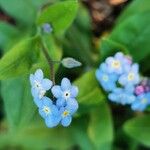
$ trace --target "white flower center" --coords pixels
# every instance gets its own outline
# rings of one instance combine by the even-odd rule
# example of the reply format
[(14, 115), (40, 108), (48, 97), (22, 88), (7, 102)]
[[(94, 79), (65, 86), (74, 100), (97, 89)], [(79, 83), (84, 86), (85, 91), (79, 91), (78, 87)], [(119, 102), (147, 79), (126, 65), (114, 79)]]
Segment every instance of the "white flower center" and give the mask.
[(109, 81), (107, 80), (109, 79), (107, 75), (103, 75), (102, 79), (105, 81)]
[(41, 86), (40, 82), (36, 81), (38, 80), (34, 80), (34, 88), (39, 88), (40, 90)]
[(51, 112), (50, 108), (48, 106), (44, 106), (43, 108), (43, 112), (44, 111), (46, 115), (50, 114)]
[(39, 92), (39, 98), (42, 99), (46, 92), (45, 90), (41, 89)]
[(70, 92), (69, 91), (65, 91), (63, 96), (64, 96), (65, 99), (68, 99), (70, 96)]
[(129, 81), (133, 80), (135, 76), (134, 73), (130, 72), (128, 75), (128, 79)]
[(120, 61), (116, 60), (115, 59), (112, 63), (112, 67), (116, 69), (119, 69), (121, 65)]

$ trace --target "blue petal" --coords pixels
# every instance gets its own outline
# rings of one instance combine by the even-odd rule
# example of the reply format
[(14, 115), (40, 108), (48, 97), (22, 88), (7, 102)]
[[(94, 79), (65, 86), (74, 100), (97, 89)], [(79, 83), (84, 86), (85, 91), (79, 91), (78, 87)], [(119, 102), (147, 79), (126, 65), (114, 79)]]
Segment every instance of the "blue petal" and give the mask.
[(121, 60), (125, 59), (124, 58), (124, 54), (122, 52), (118, 52), (115, 54), (115, 58)]
[(43, 112), (43, 107), (40, 107), (39, 109), (39, 113), (41, 117), (45, 119), (47, 117), (44, 111)]
[(135, 62), (132, 66), (132, 70), (135, 74), (136, 73), (139, 71), (139, 65), (136, 63)]
[(30, 74), (30, 82), (33, 87), (34, 85), (34, 75), (32, 74)]
[(122, 75), (122, 77), (121, 75), (118, 81), (121, 85), (126, 85), (127, 83), (127, 79), (126, 75)]
[(51, 107), (53, 103), (51, 99), (47, 97), (43, 97), (42, 102), (42, 104), (46, 106)]
[(131, 106), (132, 110), (143, 111), (146, 107), (146, 105), (142, 105), (139, 101), (134, 102)]
[(66, 103), (65, 99), (62, 98), (58, 98), (60, 99), (57, 99), (56, 104), (58, 107), (64, 107)]
[(51, 90), (53, 95), (57, 98), (63, 97), (62, 96), (62, 91), (60, 86), (54, 85), (56, 86), (53, 86)]
[(43, 73), (41, 69), (37, 69), (39, 70), (36, 70), (35, 74), (35, 78), (39, 81), (41, 81), (43, 78)]
[(46, 90), (49, 90), (52, 86), (52, 81), (48, 79), (43, 79), (41, 85), (42, 83), (42, 87)]
[(72, 117), (69, 115), (67, 116), (63, 118), (62, 117), (61, 124), (65, 127), (69, 126), (72, 120)]
[(66, 109), (69, 110), (70, 114), (71, 112), (71, 115), (75, 113), (77, 110), (79, 106), (78, 107), (78, 102), (74, 99), (69, 99), (68, 98), (67, 103)]
[(118, 96), (116, 94), (112, 93), (111, 92), (108, 96), (109, 100), (113, 101), (114, 102), (118, 102)]
[(99, 68), (99, 70), (104, 71), (102, 72), (107, 72), (107, 67), (106, 63), (102, 63)]
[(52, 115), (50, 115), (46, 117), (45, 120), (46, 126), (50, 128), (57, 126), (59, 124), (60, 118), (58, 118)]
[(72, 98), (77, 96), (78, 94), (78, 87), (74, 86), (72, 86), (70, 90), (71, 96)]
[(36, 89), (32, 87), (31, 89), (31, 93), (34, 98), (39, 98), (39, 90)]
[(36, 105), (40, 108), (42, 107), (43, 103), (42, 104), (42, 99), (36, 98), (34, 98), (34, 101)]
[(71, 84), (69, 79), (65, 78), (63, 78), (61, 82), (61, 86), (62, 90), (65, 90), (63, 91), (68, 90), (71, 88)]

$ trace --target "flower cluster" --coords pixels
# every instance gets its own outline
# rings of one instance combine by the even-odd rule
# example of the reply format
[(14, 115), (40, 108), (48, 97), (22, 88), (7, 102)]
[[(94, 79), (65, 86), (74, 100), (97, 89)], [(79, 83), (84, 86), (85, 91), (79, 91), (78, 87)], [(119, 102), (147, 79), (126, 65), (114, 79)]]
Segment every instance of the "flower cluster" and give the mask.
[[(51, 128), (57, 126), (59, 123), (66, 127), (67, 126), (69, 126), (72, 120), (72, 118), (73, 114), (77, 111), (78, 107), (78, 104), (75, 98), (78, 94), (78, 89), (76, 86), (72, 86), (69, 80), (70, 79), (64, 78), (62, 79), (60, 87), (59, 85), (53, 85), (52, 81), (43, 77), (43, 73), (41, 69), (38, 69), (35, 73), (30, 75), (31, 91), (34, 101), (38, 108), (39, 113), (43, 119), (44, 119), (47, 126), (47, 127)], [(53, 101), (49, 98), (46, 96), (46, 92), (51, 89), (51, 90), (53, 97), (55, 97), (55, 101)]]
[[(132, 63), (132, 59), (127, 55), (122, 54), (124, 53), (119, 52), (117, 53), (116, 53), (114, 57), (108, 57), (100, 66), (96, 71), (96, 77), (105, 91), (109, 93), (108, 96), (109, 100), (113, 101), (114, 102), (119, 103), (123, 105), (128, 104), (130, 104), (132, 109), (135, 110), (142, 111), (146, 108), (149, 103), (150, 105), (150, 84), (146, 83), (143, 80), (143, 84), (145, 83), (146, 85), (139, 84), (140, 82), (139, 68), (138, 64), (134, 63)], [(145, 90), (146, 88), (147, 92)]]

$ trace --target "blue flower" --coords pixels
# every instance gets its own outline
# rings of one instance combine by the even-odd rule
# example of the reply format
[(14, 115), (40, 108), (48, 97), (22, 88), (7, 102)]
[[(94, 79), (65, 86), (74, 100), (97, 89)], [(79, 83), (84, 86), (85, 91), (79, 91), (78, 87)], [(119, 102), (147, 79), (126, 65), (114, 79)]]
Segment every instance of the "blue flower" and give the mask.
[(120, 76), (119, 81), (120, 84), (124, 86), (129, 85), (127, 84), (134, 85), (135, 85), (139, 83), (140, 81), (139, 72), (139, 68), (138, 64), (134, 64), (130, 67), (126, 68), (126, 70), (124, 74)]
[(42, 25), (42, 28), (45, 33), (51, 33), (53, 31), (52, 26), (48, 23), (46, 23)]
[(121, 88), (117, 88), (113, 90), (113, 92), (108, 95), (108, 98), (112, 101), (117, 103), (121, 103), (122, 105), (129, 104), (130, 104), (135, 101), (136, 98), (133, 93), (134, 91), (134, 87), (130, 86), (126, 86), (126, 88), (125, 89)]
[(76, 86), (72, 86), (69, 80), (70, 79), (64, 78), (63, 78), (61, 82), (61, 86), (57, 85), (53, 86), (51, 90), (53, 94), (57, 99), (56, 103), (58, 107), (64, 106), (68, 104), (66, 103), (72, 103), (72, 101), (75, 105), (75, 102), (77, 107), (77, 103), (75, 99), (75, 98), (78, 94), (78, 88)]
[(130, 64), (127, 58), (127, 57), (124, 56), (123, 53), (119, 52), (117, 53), (116, 53), (114, 57), (109, 57), (106, 59), (107, 69), (108, 73), (113, 73), (122, 74), (124, 70), (124, 68), (129, 66)]
[(48, 79), (43, 79), (43, 73), (41, 69), (37, 69), (39, 70), (36, 70), (35, 74), (31, 74), (30, 77), (30, 82), (32, 87), (31, 90), (32, 95), (34, 98), (35, 99), (42, 99), (44, 96), (46, 92), (46, 91), (50, 89), (52, 85), (52, 81), (51, 81)]
[(65, 127), (69, 126), (72, 120), (72, 115), (76, 112), (77, 108), (74, 108), (74, 107), (70, 105), (71, 106), (67, 105), (66, 107), (61, 107), (60, 110), (61, 117), (61, 121), (60, 121), (63, 126)]
[(138, 96), (137, 97), (136, 99), (131, 105), (132, 110), (140, 111), (144, 111), (146, 108), (150, 103), (150, 92), (146, 93), (145, 93)]
[(107, 91), (112, 91), (115, 87), (116, 89), (116, 82), (118, 78), (118, 75), (117, 75), (113, 73), (107, 73), (107, 69), (108, 69), (106, 64), (104, 63), (102, 63), (99, 68), (99, 69), (96, 70), (96, 77), (97, 79), (100, 83), (106, 92)]
[(46, 126), (50, 128), (54, 127), (58, 125), (61, 119), (60, 113), (57, 107), (52, 103), (51, 99), (47, 98), (49, 97), (44, 97), (46, 98), (43, 98), (41, 107), (39, 109), (39, 113), (45, 120)]

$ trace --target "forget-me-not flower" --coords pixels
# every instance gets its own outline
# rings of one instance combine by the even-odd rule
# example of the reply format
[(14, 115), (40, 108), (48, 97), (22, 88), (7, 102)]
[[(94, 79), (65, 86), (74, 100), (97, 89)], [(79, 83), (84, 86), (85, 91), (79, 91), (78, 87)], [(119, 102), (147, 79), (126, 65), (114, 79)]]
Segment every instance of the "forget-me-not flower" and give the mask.
[(35, 74), (31, 74), (30, 77), (30, 82), (32, 87), (31, 90), (32, 95), (34, 98), (35, 99), (42, 99), (45, 95), (46, 91), (50, 89), (52, 85), (52, 81), (48, 79), (44, 78), (46, 79), (43, 78), (43, 73), (41, 69), (37, 69), (39, 70), (36, 70)]
[(57, 126), (59, 123), (61, 118), (60, 113), (57, 107), (52, 102), (52, 100), (47, 97), (44, 97), (42, 101), (42, 104), (39, 109), (39, 113), (45, 120), (46, 126), (50, 128)]
[(146, 108), (150, 103), (150, 92), (146, 93), (144, 93), (138, 96), (137, 97), (136, 99), (131, 105), (132, 110), (140, 111), (144, 111)]
[(125, 67), (127, 66), (127, 68), (130, 64), (129, 62), (128, 64), (128, 59), (122, 54), (124, 53), (119, 52), (117, 53), (116, 53), (114, 57), (109, 57), (106, 59), (107, 69), (108, 73), (112, 73), (121, 74), (123, 73)]
[(52, 26), (50, 26), (52, 25), (48, 23), (44, 23), (42, 26), (42, 28), (45, 34), (46, 33), (51, 33), (53, 30)]
[(126, 69), (125, 73), (124, 74), (120, 76), (119, 81), (119, 83), (123, 86), (125, 86), (129, 84), (134, 85), (138, 84), (140, 82), (139, 71), (139, 65), (137, 64), (133, 64), (131, 67), (127, 68)]
[(53, 86), (52, 89), (51, 88), (53, 94), (57, 99), (56, 103), (58, 107), (64, 106), (67, 105), (68, 102), (74, 104), (76, 108), (77, 106), (78, 108), (75, 98), (78, 94), (78, 88), (75, 86), (71, 85), (70, 80), (66, 78), (63, 78), (61, 82), (61, 86), (57, 85)]
[(124, 89), (125, 88), (117, 88), (113, 90), (113, 92), (108, 95), (108, 97), (111, 101), (122, 104), (122, 105), (129, 104), (133, 103), (134, 102), (136, 98), (134, 94), (133, 95), (134, 87), (130, 86), (128, 86)]
[(106, 64), (104, 63), (102, 63), (99, 68), (99, 69), (96, 70), (96, 77), (97, 79), (100, 83), (106, 92), (107, 91), (112, 91), (115, 87), (116, 89), (116, 82), (118, 78), (118, 75), (113, 73), (107, 73), (107, 69), (108, 69)]
[(61, 119), (60, 123), (65, 127), (69, 126), (72, 120), (72, 116), (76, 111), (77, 109), (71, 106), (67, 105), (66, 107), (61, 107), (60, 109)]

